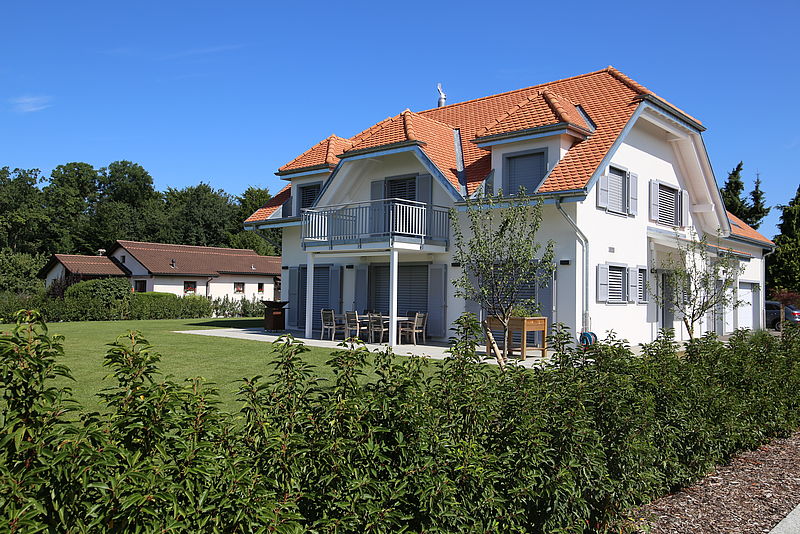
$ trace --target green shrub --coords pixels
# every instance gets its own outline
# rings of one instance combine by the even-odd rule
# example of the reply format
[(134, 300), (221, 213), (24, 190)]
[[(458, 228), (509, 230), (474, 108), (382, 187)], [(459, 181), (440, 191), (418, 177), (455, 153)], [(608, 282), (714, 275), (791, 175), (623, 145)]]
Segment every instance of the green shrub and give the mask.
[[(448, 359), (399, 358), (388, 352), (370, 354), (362, 344), (342, 344), (327, 363), (334, 378), (323, 382), (304, 356), (309, 349), (287, 336), (274, 343), (264, 376), (242, 379), (239, 390), (241, 409), (235, 416), (218, 411), (215, 387), (197, 377), (181, 383), (158, 376), (159, 355), (137, 331), (126, 334), (112, 344), (104, 360), (112, 381), (100, 392), (104, 413), (75, 417), (68, 390), (54, 386), (53, 379), (70, 375), (58, 362), (62, 352), (61, 339), (50, 336), (36, 313), (22, 314), (14, 332), (0, 336), (0, 520), (13, 532), (49, 530), (65, 524), (80, 532), (432, 532), (554, 532), (573, 533), (618, 532), (629, 508), (694, 480), (735, 453), (797, 429), (800, 421), (800, 330), (788, 325), (779, 339), (764, 333), (737, 332), (726, 345), (707, 335), (679, 352), (670, 332), (664, 332), (637, 357), (614, 335), (587, 349), (575, 346), (571, 334), (555, 324), (551, 342), (557, 353), (551, 365), (531, 370), (510, 365), (505, 372), (481, 362), (476, 350), (483, 337), (473, 317), (459, 319)], [(178, 297), (142, 294), (139, 303), (182, 302)]]
[(124, 278), (103, 278), (83, 281), (72, 285), (65, 290), (64, 297), (99, 299), (105, 301), (123, 300), (128, 299), (132, 291), (128, 280)]
[(187, 319), (192, 318), (197, 318), (210, 317), (212, 314), (212, 304), (208, 298), (201, 296), (194, 296), (191, 295), (181, 298), (181, 309), (179, 318), (183, 318)]

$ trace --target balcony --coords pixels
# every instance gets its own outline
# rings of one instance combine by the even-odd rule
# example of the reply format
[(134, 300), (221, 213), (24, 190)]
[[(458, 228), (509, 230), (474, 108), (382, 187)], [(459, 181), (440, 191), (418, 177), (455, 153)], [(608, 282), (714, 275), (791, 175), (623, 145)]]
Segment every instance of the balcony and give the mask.
[(449, 208), (394, 198), (374, 201), (360, 202), (302, 210), (302, 241), (305, 249), (315, 249), (326, 248), (332, 250), (342, 249), (383, 248), (394, 246), (422, 250), (445, 251), (448, 243), (449, 225)]

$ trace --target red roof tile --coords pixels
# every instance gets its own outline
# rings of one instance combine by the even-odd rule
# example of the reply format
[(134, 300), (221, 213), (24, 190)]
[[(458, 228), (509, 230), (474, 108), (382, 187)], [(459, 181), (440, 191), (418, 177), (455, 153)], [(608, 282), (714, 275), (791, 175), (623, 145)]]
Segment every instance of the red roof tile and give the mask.
[(280, 275), (281, 258), (276, 256), (260, 256), (254, 250), (181, 245), (117, 240), (116, 246), (122, 247), (152, 274), (176, 275), (213, 276), (221, 274), (245, 274)]
[(491, 153), (472, 142), (479, 137), (566, 122), (588, 130), (589, 126), (575, 106), (580, 105), (596, 126), (587, 139), (576, 143), (550, 173), (538, 192), (554, 192), (584, 188), (632, 115), (644, 94), (657, 99), (681, 113), (679, 109), (656, 96), (653, 92), (610, 66), (602, 70), (539, 85), (414, 113), (408, 111), (375, 124), (347, 141), (333, 136), (317, 145), (280, 169), (280, 173), (324, 165), (332, 166), (336, 161), (329, 156), (335, 142), (340, 148), (339, 155), (352, 150), (375, 148), (402, 142), (419, 141), (423, 149), (442, 172), (454, 185), (458, 185), (452, 129), (460, 129), (467, 193), (473, 193), (491, 170)]
[(128, 274), (124, 270), (108, 257), (104, 256), (72, 255), (66, 254), (55, 254), (54, 259), (62, 264), (68, 272), (75, 274), (93, 276), (125, 276)]
[(314, 146), (290, 162), (279, 168), (278, 174), (281, 175), (293, 173), (320, 167), (323, 168), (327, 167), (331, 168), (335, 167), (338, 162), (336, 155), (340, 154), (350, 146), (351, 142), (348, 140), (335, 135), (331, 135)]
[(290, 198), (291, 192), (291, 184), (287, 184), (282, 190), (268, 201), (259, 209), (247, 218), (244, 222), (247, 223), (265, 220), (268, 218)]
[(771, 245), (775, 244), (770, 240), (748, 225), (739, 218), (730, 212), (727, 212), (731, 225), (731, 235)]

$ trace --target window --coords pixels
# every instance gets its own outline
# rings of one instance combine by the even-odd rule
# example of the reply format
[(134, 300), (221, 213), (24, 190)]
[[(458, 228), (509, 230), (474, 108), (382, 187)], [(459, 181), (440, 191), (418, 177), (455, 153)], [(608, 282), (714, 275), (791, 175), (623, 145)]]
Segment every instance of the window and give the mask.
[(146, 292), (146, 281), (144, 280), (135, 280), (134, 283), (134, 292), (138, 293), (142, 293)]
[(264, 283), (258, 283), (257, 286), (257, 291), (259, 294), (263, 294), (264, 290)]
[(416, 181), (416, 177), (411, 178), (393, 179), (386, 180), (386, 198), (395, 198), (413, 201), (417, 201)]
[(625, 268), (618, 266), (608, 266), (608, 295), (607, 302), (623, 302), (627, 301), (625, 291)]
[(243, 282), (234, 282), (234, 293), (237, 294), (243, 294), (245, 291), (245, 283)]
[(687, 192), (679, 190), (673, 186), (652, 180), (650, 190), (650, 218), (655, 222), (669, 226), (676, 227), (686, 226), (688, 223), (688, 215), (689, 201)]
[(640, 267), (638, 270), (638, 278), (637, 283), (638, 287), (637, 302), (642, 303), (648, 302), (647, 283), (647, 269)]
[(195, 281), (184, 281), (183, 286), (184, 284), (184, 294), (189, 295), (194, 295), (196, 294), (197, 286), (197, 282)]
[(607, 174), (600, 176), (597, 188), (597, 204), (598, 208), (604, 209), (608, 212), (623, 215), (636, 215), (638, 210), (638, 175), (615, 167), (610, 167)]
[(517, 155), (506, 156), (504, 168), (504, 191), (506, 195), (515, 195), (519, 193), (520, 188), (524, 188), (528, 194), (536, 191), (544, 179), (546, 172), (546, 151), (537, 151), (539, 152)]
[(314, 185), (298, 186), (300, 209), (310, 208), (316, 200), (319, 194), (321, 188), (321, 184), (312, 184)]

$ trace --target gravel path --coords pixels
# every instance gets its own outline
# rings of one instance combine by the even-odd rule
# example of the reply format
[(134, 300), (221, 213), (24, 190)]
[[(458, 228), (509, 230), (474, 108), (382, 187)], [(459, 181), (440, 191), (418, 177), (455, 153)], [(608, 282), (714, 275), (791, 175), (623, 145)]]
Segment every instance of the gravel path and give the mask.
[(735, 457), (729, 465), (718, 467), (715, 472), (692, 486), (681, 491), (661, 498), (639, 509), (634, 516), (639, 524), (649, 525), (640, 531), (655, 534), (749, 534), (767, 533), (800, 503), (800, 431), (787, 438), (775, 440), (753, 451), (745, 452)]

